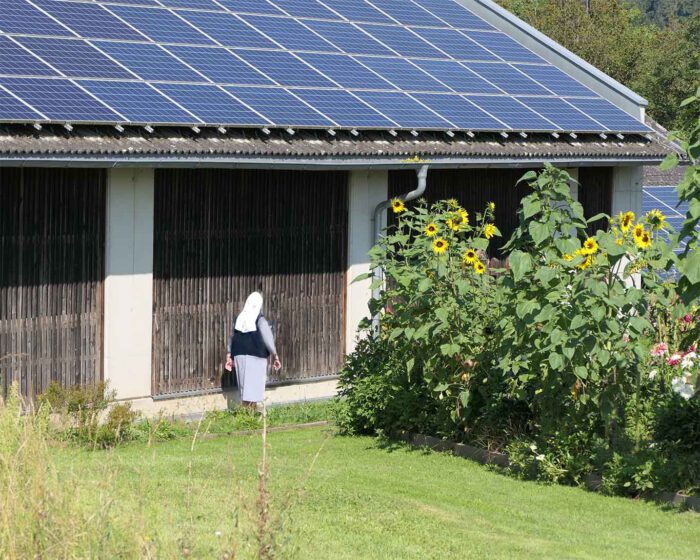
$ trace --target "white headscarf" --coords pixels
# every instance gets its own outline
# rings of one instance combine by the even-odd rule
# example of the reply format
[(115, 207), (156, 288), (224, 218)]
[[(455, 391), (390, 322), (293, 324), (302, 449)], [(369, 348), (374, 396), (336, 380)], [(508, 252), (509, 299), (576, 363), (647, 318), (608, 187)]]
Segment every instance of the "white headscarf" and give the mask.
[(263, 298), (261, 294), (257, 292), (253, 292), (248, 297), (244, 306), (244, 308), (237, 318), (235, 324), (235, 330), (245, 333), (257, 331), (257, 320), (261, 312), (263, 302)]

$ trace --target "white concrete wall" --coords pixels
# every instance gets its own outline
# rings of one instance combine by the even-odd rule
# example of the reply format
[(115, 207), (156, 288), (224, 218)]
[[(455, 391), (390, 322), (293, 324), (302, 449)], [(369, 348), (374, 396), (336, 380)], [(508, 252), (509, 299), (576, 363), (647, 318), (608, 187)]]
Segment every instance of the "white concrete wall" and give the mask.
[(153, 313), (153, 234), (154, 212), (154, 169), (113, 169), (109, 171), (107, 192), (106, 257), (104, 340), (105, 378), (111, 389), (116, 390), (118, 399), (131, 399), (151, 396), (152, 317)]
[(358, 326), (363, 319), (369, 317), (368, 303), (371, 297), (371, 279), (353, 283), (353, 280), (362, 274), (370, 271), (369, 266), (370, 262), (368, 254), (374, 243), (373, 236), (373, 214), (377, 205), (388, 198), (388, 172), (384, 170), (357, 170), (351, 172), (349, 184), (349, 211), (348, 252), (346, 320), (346, 352), (351, 353), (356, 346)]

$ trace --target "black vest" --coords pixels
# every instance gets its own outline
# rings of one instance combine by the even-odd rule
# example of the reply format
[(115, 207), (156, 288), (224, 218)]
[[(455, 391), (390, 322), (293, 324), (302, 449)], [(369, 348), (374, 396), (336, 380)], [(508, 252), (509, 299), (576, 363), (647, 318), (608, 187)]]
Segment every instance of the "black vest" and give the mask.
[(235, 319), (234, 322), (234, 334), (232, 342), (231, 352), (232, 356), (238, 356), (245, 355), (263, 358), (268, 358), (270, 354), (265, 345), (261, 334), (259, 330), (259, 322), (263, 315), (260, 315), (256, 322), (257, 330), (252, 332), (244, 333), (235, 329)]

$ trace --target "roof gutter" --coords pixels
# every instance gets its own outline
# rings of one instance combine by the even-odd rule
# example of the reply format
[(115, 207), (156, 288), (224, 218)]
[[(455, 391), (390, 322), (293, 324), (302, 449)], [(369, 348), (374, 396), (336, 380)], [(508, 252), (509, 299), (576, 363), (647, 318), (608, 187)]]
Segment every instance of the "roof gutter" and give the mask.
[[(422, 196), (425, 192), (427, 188), (427, 180), (429, 165), (423, 165), (417, 170), (418, 181), (417, 188), (403, 195), (396, 197), (404, 202), (408, 202), (416, 199)], [(373, 223), (373, 243), (375, 246), (378, 242), (383, 228), (383, 214), (391, 204), (392, 199), (387, 199), (377, 205), (374, 211), (372, 223)], [(381, 284), (384, 279), (384, 271), (379, 267), (375, 267), (372, 272), (372, 282), (374, 287), (372, 289), (372, 299), (377, 300), (381, 295)], [(380, 321), (380, 313), (378, 312), (372, 317), (372, 330), (375, 337), (379, 335)]]

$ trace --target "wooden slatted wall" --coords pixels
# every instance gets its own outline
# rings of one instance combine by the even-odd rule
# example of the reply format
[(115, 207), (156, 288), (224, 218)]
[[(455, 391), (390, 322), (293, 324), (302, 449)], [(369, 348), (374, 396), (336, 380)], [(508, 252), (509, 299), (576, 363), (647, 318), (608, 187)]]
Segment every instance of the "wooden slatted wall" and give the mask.
[(220, 383), (226, 344), (233, 318), (250, 292), (261, 288), (266, 300), (264, 312), (275, 328), (279, 352), (285, 366), (280, 374), (269, 371), (268, 382), (303, 379), (336, 374), (342, 365), (344, 346), (345, 277), (347, 244), (347, 173), (337, 172), (304, 172), (245, 170), (159, 170), (156, 176), (154, 276), (154, 304), (153, 395), (159, 395), (214, 388)]
[[(430, 202), (454, 198), (473, 216), (483, 211), (489, 201), (496, 203), (496, 225), (504, 236), (492, 242), (489, 251), (490, 257), (500, 257), (498, 249), (507, 241), (517, 225), (517, 210), (521, 199), (530, 191), (526, 184), (515, 185), (527, 170), (521, 169), (439, 169), (429, 171), (425, 198)], [(392, 171), (389, 175), (389, 190), (392, 197), (407, 193), (418, 185), (415, 171)]]
[[(590, 218), (600, 213), (610, 214), (612, 210), (613, 182), (613, 168), (606, 167), (579, 168), (579, 180), (578, 199), (583, 205), (586, 218)], [(608, 225), (605, 220), (599, 220), (588, 225), (589, 234), (593, 235), (599, 229), (606, 229)]]
[(105, 227), (105, 172), (100, 170), (36, 169), (0, 169), (0, 382), (5, 392), (12, 380), (19, 380), (23, 394), (30, 397), (40, 394), (53, 379), (66, 387), (87, 384), (102, 380), (104, 243)]

